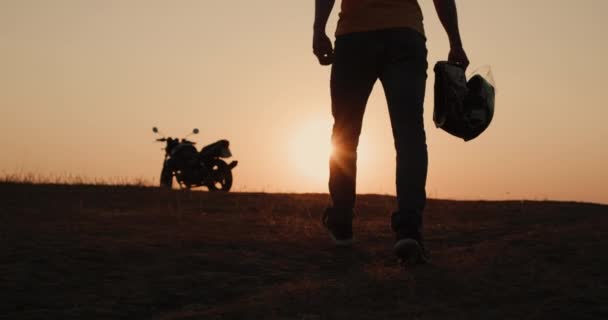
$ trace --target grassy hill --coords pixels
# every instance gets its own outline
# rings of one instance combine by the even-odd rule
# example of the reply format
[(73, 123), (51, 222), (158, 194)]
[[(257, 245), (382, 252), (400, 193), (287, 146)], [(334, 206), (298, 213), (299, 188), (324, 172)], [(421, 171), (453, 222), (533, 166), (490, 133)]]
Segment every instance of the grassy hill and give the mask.
[(429, 200), (425, 228), (432, 264), (408, 269), (401, 268), (391, 253), (392, 239), (388, 218), (394, 202), (393, 196), (360, 195), (355, 223), (356, 245), (351, 249), (335, 249), (318, 222), (328, 200), (327, 195), (182, 192), (140, 187), (44, 185), (1, 183), (0, 188), (0, 319), (415, 319), (608, 319), (608, 206), (580, 203), (514, 201), (504, 202), (480, 202)]

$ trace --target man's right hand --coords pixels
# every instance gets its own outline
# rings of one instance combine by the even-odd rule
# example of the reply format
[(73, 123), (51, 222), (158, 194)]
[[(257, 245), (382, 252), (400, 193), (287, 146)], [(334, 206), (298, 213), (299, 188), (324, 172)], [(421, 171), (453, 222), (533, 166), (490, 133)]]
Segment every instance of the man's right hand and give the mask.
[(469, 66), (469, 61), (467, 55), (462, 46), (462, 43), (458, 25), (458, 18), (455, 0), (433, 0), (439, 18), (447, 33), (450, 43), (450, 52), (448, 58), (449, 62), (459, 65), (465, 69)]
[(460, 66), (464, 69), (466, 70), (469, 64), (469, 61), (466, 53), (462, 47), (461, 45), (456, 45), (451, 47), (450, 52), (448, 57), (448, 61), (452, 63), (456, 64)]
[(332, 65), (334, 58), (334, 52), (333, 47), (331, 41), (325, 32), (319, 31), (315, 31), (313, 37), (313, 52), (318, 59), (320, 64), (325, 66), (326, 65)]

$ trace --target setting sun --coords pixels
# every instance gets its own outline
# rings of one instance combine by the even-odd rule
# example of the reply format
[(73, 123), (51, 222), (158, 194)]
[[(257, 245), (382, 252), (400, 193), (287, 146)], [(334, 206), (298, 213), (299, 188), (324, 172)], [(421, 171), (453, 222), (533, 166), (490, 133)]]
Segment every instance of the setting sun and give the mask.
[(290, 163), (299, 176), (306, 179), (310, 182), (317, 184), (326, 182), (328, 175), (328, 163), (330, 154), (332, 149), (331, 144), (331, 127), (332, 123), (330, 117), (326, 119), (312, 119), (305, 121), (294, 129), (294, 135), (290, 141)]

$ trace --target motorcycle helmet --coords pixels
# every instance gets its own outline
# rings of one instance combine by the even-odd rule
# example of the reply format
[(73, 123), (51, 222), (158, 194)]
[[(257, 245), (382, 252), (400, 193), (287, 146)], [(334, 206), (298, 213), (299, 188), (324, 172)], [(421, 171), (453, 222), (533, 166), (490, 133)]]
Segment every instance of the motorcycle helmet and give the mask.
[(436, 126), (453, 135), (467, 141), (474, 139), (487, 129), (493, 119), (495, 104), (495, 89), (489, 68), (486, 71), (485, 76), (480, 73), (475, 73), (467, 82), (464, 69), (460, 66), (444, 61), (438, 61), (434, 68), (435, 76), (435, 83), (434, 87), (435, 101), (433, 119)]

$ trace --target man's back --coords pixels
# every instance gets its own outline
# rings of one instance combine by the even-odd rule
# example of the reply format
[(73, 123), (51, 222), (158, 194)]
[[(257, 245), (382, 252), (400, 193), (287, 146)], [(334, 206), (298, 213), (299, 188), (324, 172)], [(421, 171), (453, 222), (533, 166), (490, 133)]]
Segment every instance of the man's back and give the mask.
[(377, 30), (398, 27), (409, 27), (424, 35), (423, 20), (422, 12), (416, 0), (343, 0), (336, 35), (340, 35), (355, 32)]

